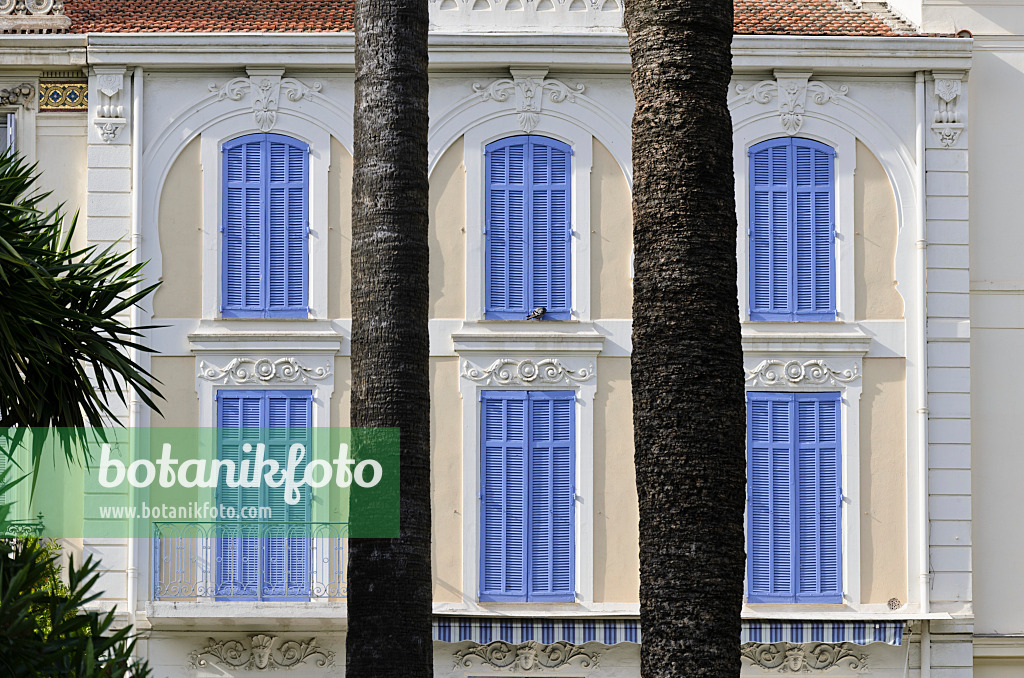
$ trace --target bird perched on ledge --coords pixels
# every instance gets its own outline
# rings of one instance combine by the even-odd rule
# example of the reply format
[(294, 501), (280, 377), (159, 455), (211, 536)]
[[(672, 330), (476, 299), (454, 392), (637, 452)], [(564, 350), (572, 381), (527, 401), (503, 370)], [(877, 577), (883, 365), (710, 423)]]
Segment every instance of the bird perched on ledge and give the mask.
[(547, 308), (542, 306), (534, 309), (526, 318), (528, 320), (541, 320), (546, 312)]

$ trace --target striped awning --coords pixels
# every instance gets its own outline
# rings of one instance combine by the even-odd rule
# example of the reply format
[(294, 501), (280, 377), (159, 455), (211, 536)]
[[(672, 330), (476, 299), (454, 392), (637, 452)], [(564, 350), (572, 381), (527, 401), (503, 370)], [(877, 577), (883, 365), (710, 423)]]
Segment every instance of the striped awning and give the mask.
[(768, 644), (784, 642), (796, 644), (816, 642), (833, 643), (847, 643), (866, 645), (875, 642), (881, 642), (897, 646), (902, 645), (905, 621), (852, 621), (848, 622), (812, 621), (751, 620), (742, 622), (741, 643), (763, 643)]
[(567, 619), (448, 617), (435, 617), (433, 624), (433, 640), (452, 643), (470, 641), (482, 644), (499, 641), (517, 644), (532, 640), (545, 644), (561, 641), (578, 644), (594, 641), (609, 645), (625, 642), (640, 643), (639, 621), (635, 619)]
[[(545, 644), (561, 641), (578, 644), (594, 641), (608, 645), (626, 642), (641, 643), (641, 633), (638, 619), (609, 619), (505, 618), (450, 616), (435, 616), (433, 624), (433, 640), (452, 643), (467, 641), (483, 644), (498, 641), (517, 644), (532, 640)], [(881, 642), (896, 646), (902, 645), (905, 621), (857, 621), (847, 622), (748, 620), (742, 623), (740, 643), (808, 643), (812, 642), (866, 644)]]

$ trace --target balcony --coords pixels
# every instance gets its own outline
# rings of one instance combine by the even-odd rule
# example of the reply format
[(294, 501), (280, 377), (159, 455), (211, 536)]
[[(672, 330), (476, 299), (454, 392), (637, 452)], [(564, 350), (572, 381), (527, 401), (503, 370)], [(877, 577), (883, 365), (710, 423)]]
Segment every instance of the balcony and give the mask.
[(187, 604), (184, 608), (195, 609), (193, 604), (232, 603), (242, 601), (253, 603), (298, 603), (306, 602), (343, 603), (347, 596), (347, 523), (262, 523), (253, 522), (159, 522), (153, 524), (153, 601)]

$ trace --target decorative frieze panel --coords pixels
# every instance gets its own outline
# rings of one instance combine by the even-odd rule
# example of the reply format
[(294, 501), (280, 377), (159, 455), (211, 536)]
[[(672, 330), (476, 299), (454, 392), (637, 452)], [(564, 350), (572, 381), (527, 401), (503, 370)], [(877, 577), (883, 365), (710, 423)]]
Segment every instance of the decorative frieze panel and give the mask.
[(868, 654), (855, 651), (857, 647), (849, 644), (816, 643), (800, 644), (779, 643), (773, 644), (748, 643), (741, 646), (741, 656), (751, 664), (766, 672), (785, 673), (800, 673), (825, 672), (838, 667), (859, 673), (868, 672)]
[(524, 671), (557, 669), (568, 666), (583, 668), (589, 668), (598, 666), (599, 653), (561, 640), (546, 646), (533, 640), (514, 645), (501, 640), (456, 651), (454, 655), (456, 668), (480, 666), (487, 666), (497, 669), (520, 670)]
[(504, 386), (515, 385), (520, 386), (565, 384), (572, 385), (584, 383), (594, 378), (594, 369), (592, 364), (572, 370), (555, 357), (540, 360), (503, 358), (495, 361), (485, 368), (478, 367), (468, 360), (463, 361), (462, 377), (481, 384)]
[(796, 359), (788, 360), (766, 359), (759, 362), (755, 368), (746, 370), (746, 380), (748, 385), (770, 387), (818, 386), (822, 385), (837, 386), (846, 385), (860, 378), (859, 366), (855, 363), (847, 367), (839, 367), (820, 359), (802, 360)]
[(70, 17), (65, 16), (63, 0), (0, 0), (0, 33), (65, 33), (71, 25)]
[(40, 81), (39, 86), (39, 104), (41, 112), (74, 111), (84, 112), (88, 110), (88, 82), (84, 80), (76, 80), (72, 81)]
[(521, 129), (527, 133), (532, 132), (539, 124), (545, 92), (552, 103), (575, 102), (575, 95), (583, 93), (585, 88), (583, 84), (571, 86), (559, 80), (546, 78), (547, 69), (534, 70), (510, 69), (512, 79), (498, 79), (486, 85), (474, 82), (473, 89), (484, 101), (491, 100), (502, 102), (513, 100)]
[(292, 356), (273, 360), (266, 358), (237, 357), (221, 367), (204, 360), (200, 362), (198, 378), (218, 384), (246, 385), (251, 384), (263, 385), (279, 383), (294, 383), (299, 382), (306, 384), (325, 379), (332, 373), (329, 365), (312, 366), (304, 364)]
[(845, 85), (835, 89), (820, 81), (809, 81), (811, 72), (793, 72), (775, 71), (775, 79), (763, 81), (750, 86), (737, 85), (736, 90), (745, 102), (755, 102), (761, 104), (770, 104), (773, 97), (777, 98), (780, 123), (784, 131), (790, 135), (795, 135), (802, 127), (808, 99), (815, 104), (822, 106), (846, 96), (850, 89)]
[(255, 125), (263, 132), (269, 132), (275, 127), (282, 94), (288, 102), (298, 102), (303, 99), (312, 100), (313, 96), (321, 91), (323, 84), (316, 82), (309, 86), (294, 78), (282, 78), (283, 69), (250, 69), (248, 77), (236, 78), (221, 86), (214, 83), (209, 84), (209, 90), (215, 94), (214, 101), (228, 100), (239, 101), (248, 93), (250, 95)]
[(931, 127), (938, 137), (943, 147), (951, 147), (956, 144), (964, 128), (962, 117), (958, 106), (962, 93), (962, 74), (949, 74), (935, 73), (934, 89), (936, 108)]
[(233, 639), (218, 641), (209, 637), (207, 646), (193, 651), (189, 655), (188, 669), (194, 670), (206, 667), (211, 662), (230, 669), (241, 669), (251, 671), (261, 671), (293, 668), (310, 660), (313, 665), (320, 668), (334, 667), (335, 653), (319, 646), (315, 637), (305, 641), (288, 640), (279, 642), (279, 636), (249, 635), (242, 640)]

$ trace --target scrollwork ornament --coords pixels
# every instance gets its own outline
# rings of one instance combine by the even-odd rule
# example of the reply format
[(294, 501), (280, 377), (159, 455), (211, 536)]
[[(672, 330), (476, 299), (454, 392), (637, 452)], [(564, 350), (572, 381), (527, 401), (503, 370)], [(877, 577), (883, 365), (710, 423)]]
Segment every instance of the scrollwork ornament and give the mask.
[(217, 383), (251, 384), (280, 382), (287, 383), (317, 381), (324, 379), (332, 373), (329, 366), (310, 367), (301, 363), (293, 357), (280, 358), (275, 360), (264, 358), (239, 358), (232, 359), (225, 367), (218, 367), (205, 361), (201, 361), (198, 376), (202, 379)]
[(597, 667), (600, 654), (561, 640), (546, 646), (533, 640), (516, 645), (501, 640), (456, 651), (454, 655), (456, 668), (471, 668), (476, 664), (487, 665), (497, 669), (519, 670), (528, 671), (560, 668), (572, 664), (580, 668)]
[(860, 673), (869, 671), (867, 654), (857, 652), (848, 644), (816, 643), (802, 644), (782, 643), (774, 644), (746, 643), (741, 648), (741, 656), (745, 658), (765, 672), (788, 673), (800, 673), (823, 672), (838, 667)]
[(543, 96), (547, 91), (549, 100), (554, 103), (575, 102), (575, 95), (584, 93), (585, 87), (582, 83), (572, 86), (558, 80), (546, 78), (543, 71), (535, 74), (520, 74), (513, 70), (513, 79), (497, 79), (486, 86), (479, 83), (473, 83), (473, 91), (479, 95), (484, 102), (490, 99), (499, 102), (505, 102), (514, 94), (519, 123), (522, 130), (528, 133), (532, 132), (539, 123), (543, 105)]
[(301, 664), (305, 664), (307, 659), (315, 658), (313, 662), (316, 666), (322, 668), (334, 666), (335, 653), (319, 646), (315, 637), (304, 642), (292, 640), (281, 643), (279, 647), (275, 648), (278, 637), (259, 634), (248, 636), (248, 649), (242, 641), (234, 640), (217, 641), (212, 638), (208, 639), (208, 645), (189, 654), (189, 669), (194, 670), (208, 666), (211, 660), (204, 657), (212, 657), (212, 662), (229, 668), (237, 668), (252, 671), (261, 671), (293, 668)]
[(747, 370), (746, 382), (767, 386), (787, 385), (791, 386), (812, 385), (834, 385), (847, 384), (859, 378), (860, 374), (856, 365), (850, 368), (837, 370), (830, 366), (823, 360), (818, 359), (804, 361), (794, 360), (784, 361), (772, 359), (762, 360), (754, 369)]
[(773, 95), (777, 96), (780, 122), (784, 130), (791, 135), (796, 134), (802, 127), (808, 95), (814, 104), (823, 105), (837, 101), (849, 92), (849, 87), (844, 85), (834, 89), (822, 81), (808, 81), (808, 74), (779, 74), (775, 80), (765, 80), (750, 86), (737, 85), (736, 90), (744, 102), (754, 102), (762, 104), (770, 104)]
[(470, 380), (487, 385), (529, 385), (538, 383), (543, 384), (575, 384), (587, 382), (594, 376), (594, 369), (592, 365), (574, 370), (567, 367), (556, 358), (549, 358), (535, 361), (531, 359), (518, 360), (506, 358), (496, 360), (489, 366), (482, 369), (475, 366), (469, 361), (464, 361), (462, 376)]
[(214, 95), (214, 102), (226, 99), (239, 102), (246, 93), (251, 93), (253, 116), (257, 127), (264, 132), (269, 132), (275, 127), (280, 103), (280, 96), (283, 90), (286, 99), (291, 102), (298, 102), (303, 99), (312, 100), (313, 95), (321, 91), (322, 84), (315, 81), (311, 87), (294, 78), (240, 77), (231, 80), (222, 86), (210, 82), (208, 88)]
[(24, 83), (10, 88), (0, 89), (0, 105), (19, 105), (26, 106), (33, 101), (34, 86), (29, 83)]

